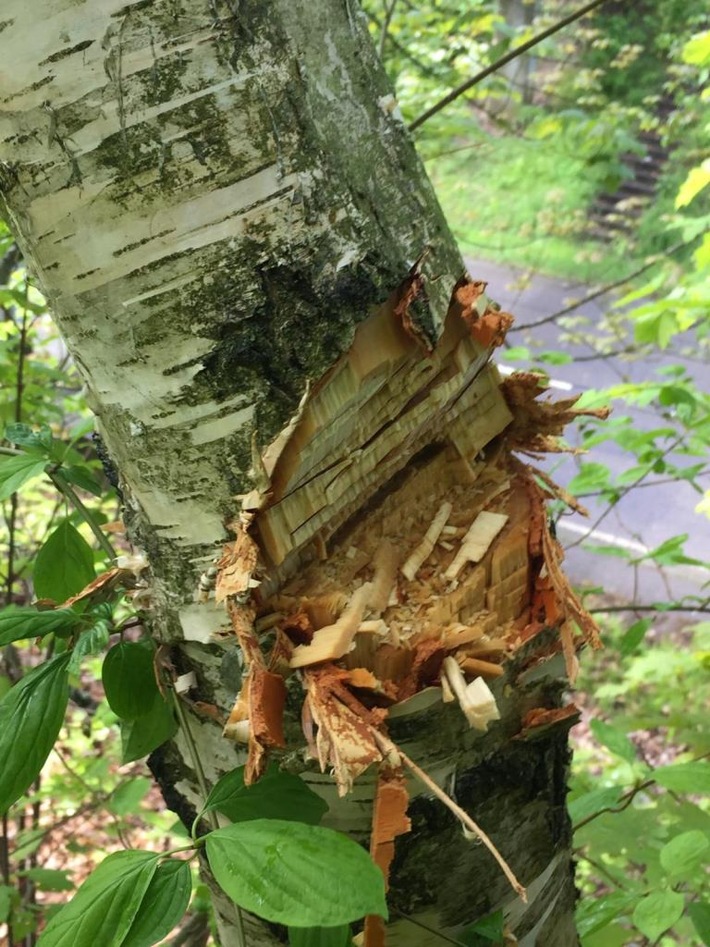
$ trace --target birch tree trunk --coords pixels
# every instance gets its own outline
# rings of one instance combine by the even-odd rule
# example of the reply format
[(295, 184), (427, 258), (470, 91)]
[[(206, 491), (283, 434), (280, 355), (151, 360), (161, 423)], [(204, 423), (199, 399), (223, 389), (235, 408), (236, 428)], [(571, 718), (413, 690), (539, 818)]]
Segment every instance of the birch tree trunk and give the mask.
[[(229, 711), (241, 684), (241, 660), (223, 607), (194, 601), (198, 579), (213, 562), (239, 509), (238, 495), (268, 491), (255, 535), (263, 562), (262, 597), (320, 567), (318, 556), (344, 562), (353, 532), (388, 512), (418, 542), (432, 514), (430, 497), (476, 480), (484, 448), (506, 452), (502, 436), (511, 419), (486, 347), (453, 322), (451, 299), (464, 267), (406, 132), (357, 5), (349, 0), (4, 0), (0, 22), (0, 177), (3, 208), (84, 378), (99, 430), (120, 472), (129, 535), (146, 551), (151, 566), (153, 633), (171, 647), (177, 669), (196, 672), (195, 698)], [(530, 708), (560, 706), (559, 661), (537, 659), (559, 650), (546, 631), (519, 651), (494, 686), (502, 719), (483, 736), (469, 728), (459, 707), (435, 698), (430, 708), (393, 714), (389, 735), (486, 828), (529, 891), (527, 905), (515, 897), (487, 851), (464, 837), (459, 822), (419, 784), (412, 784), (411, 833), (398, 839), (391, 877), (389, 945), (434, 946), (500, 906), (519, 945), (565, 947), (576, 944), (569, 824), (564, 806), (568, 751), (565, 724), (521, 736), (521, 719)], [(184, 731), (150, 760), (168, 804), (189, 823), (201, 798)], [(325, 823), (366, 841), (376, 775), (370, 767), (345, 799), (337, 799), (329, 776), (310, 763), (303, 775), (332, 805)], [(186, 710), (208, 784), (245, 759), (243, 751), (223, 737), (221, 727)], [(216, 893), (215, 900), (224, 947), (239, 943), (232, 906)], [(281, 943), (279, 930), (248, 917), (248, 945)], [(279, 459), (266, 448), (293, 419), (294, 438)], [(505, 498), (524, 493), (513, 474)], [(316, 387), (297, 415), (309, 382)], [(312, 437), (303, 435), (305, 410)]]

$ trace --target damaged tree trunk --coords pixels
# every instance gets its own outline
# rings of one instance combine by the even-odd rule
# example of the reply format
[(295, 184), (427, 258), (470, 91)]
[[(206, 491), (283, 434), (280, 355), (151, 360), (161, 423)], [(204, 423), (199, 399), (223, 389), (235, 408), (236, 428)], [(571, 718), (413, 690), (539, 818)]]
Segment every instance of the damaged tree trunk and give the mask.
[[(470, 282), (404, 128), (357, 6), (347, 0), (253, 0), (236, 5), (204, 0), (4, 1), (0, 48), (15, 68), (0, 87), (0, 188), (6, 213), (84, 376), (103, 439), (120, 472), (129, 534), (146, 551), (151, 568), (153, 632), (170, 647), (177, 671), (196, 675), (184, 709), (209, 784), (245, 759), (255, 779), (272, 750), (331, 804), (325, 823), (366, 842), (376, 795), (372, 854), (389, 875), (391, 914), (387, 945), (433, 946), (501, 907), (511, 936), (524, 946), (569, 947), (577, 943), (565, 784), (572, 708), (561, 707), (565, 666), (573, 673), (577, 644), (595, 634), (559, 570), (559, 550), (546, 525), (541, 482), (512, 452), (555, 449), (554, 438), (574, 409), (538, 403), (538, 379), (523, 375), (502, 386), (489, 356), (510, 321), (487, 301), (483, 284)], [(150, 759), (169, 805), (189, 824), (203, 800), (183, 731)], [(477, 845), (411, 768), (412, 760), (485, 830), (528, 893), (522, 901), (485, 846)], [(215, 902), (224, 947), (240, 943), (233, 908), (216, 889)], [(274, 927), (246, 918), (248, 947), (284, 942)], [(367, 947), (385, 942), (377, 921), (368, 921)]]

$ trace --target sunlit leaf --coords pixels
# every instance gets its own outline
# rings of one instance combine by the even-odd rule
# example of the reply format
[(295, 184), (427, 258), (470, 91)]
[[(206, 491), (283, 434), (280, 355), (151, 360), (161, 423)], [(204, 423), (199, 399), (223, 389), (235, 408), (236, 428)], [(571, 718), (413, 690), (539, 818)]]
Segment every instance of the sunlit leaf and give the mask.
[(651, 942), (655, 942), (662, 934), (676, 923), (682, 915), (684, 907), (684, 898), (682, 894), (671, 890), (660, 890), (652, 892), (638, 902), (633, 912), (633, 921), (636, 926)]
[(696, 829), (681, 833), (673, 838), (660, 850), (660, 864), (669, 875), (687, 875), (697, 871), (700, 865), (707, 857), (710, 841), (705, 833)]

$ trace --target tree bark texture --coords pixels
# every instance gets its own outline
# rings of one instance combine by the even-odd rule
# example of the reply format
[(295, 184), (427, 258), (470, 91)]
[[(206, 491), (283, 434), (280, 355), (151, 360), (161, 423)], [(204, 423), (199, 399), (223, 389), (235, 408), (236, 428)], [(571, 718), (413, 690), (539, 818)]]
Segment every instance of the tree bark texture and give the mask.
[[(415, 496), (418, 475), (430, 486), (474, 478), (486, 448), (508, 450), (500, 439), (512, 418), (488, 359), (490, 340), (452, 328), (451, 296), (464, 271), (461, 260), (404, 127), (357, 5), (349, 0), (85, 0), (4, 0), (0, 25), (0, 189), (3, 208), (83, 376), (98, 427), (120, 473), (129, 533), (146, 551), (151, 568), (153, 628), (157, 638), (172, 646), (177, 670), (196, 672), (195, 698), (229, 711), (242, 684), (244, 662), (222, 605), (194, 601), (198, 579), (212, 564), (240, 508), (238, 495), (263, 492), (255, 533), (262, 563), (262, 595), (275, 595), (326, 554), (344, 563), (350, 536), (393, 497)], [(483, 824), (529, 890), (527, 906), (514, 896), (486, 850), (463, 837), (460, 825), (419, 783), (410, 783), (412, 832), (398, 839), (391, 877), (390, 945), (432, 945), (501, 906), (520, 945), (575, 946), (569, 824), (564, 807), (568, 733), (564, 724), (521, 735), (521, 720), (531, 708), (560, 706), (562, 686), (553, 636), (543, 634), (519, 650), (493, 685), (502, 718), (483, 735), (469, 728), (458, 706), (441, 702), (392, 714), (389, 735)], [(371, 767), (343, 800), (336, 797), (331, 778), (300, 757), (298, 769), (332, 806), (325, 823), (366, 841), (376, 776)], [(183, 732), (151, 759), (169, 805), (189, 822), (201, 798)], [(245, 759), (216, 724), (186, 710), (209, 784)], [(283, 942), (279, 930), (248, 917), (245, 922), (249, 946)], [(215, 893), (223, 945), (239, 944), (232, 908)], [(290, 421), (293, 437), (284, 451), (277, 438)], [(522, 489), (512, 473), (506, 497)], [(304, 741), (292, 726), (294, 753)]]

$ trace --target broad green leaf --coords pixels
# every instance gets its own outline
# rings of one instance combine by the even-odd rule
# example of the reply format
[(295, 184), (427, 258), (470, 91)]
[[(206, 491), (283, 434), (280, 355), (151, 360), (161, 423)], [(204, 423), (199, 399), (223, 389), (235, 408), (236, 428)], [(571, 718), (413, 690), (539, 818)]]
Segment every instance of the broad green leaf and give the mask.
[(660, 850), (660, 864), (669, 875), (687, 875), (697, 871), (702, 861), (707, 858), (707, 854), (710, 842), (704, 832), (696, 829), (679, 834), (672, 839)]
[(634, 745), (623, 731), (599, 719), (593, 719), (589, 725), (596, 740), (612, 753), (632, 764), (637, 760), (637, 752)]
[(206, 836), (206, 852), (214, 876), (225, 892), (239, 905), (268, 920), (296, 927), (338, 926), (370, 914), (387, 915), (382, 874), (365, 850), (346, 836), (325, 828), (278, 820), (255, 820), (239, 823), (213, 831)]
[(585, 937), (605, 927), (637, 903), (638, 895), (624, 892), (613, 892), (613, 893), (596, 897), (588, 897), (579, 902), (575, 918), (578, 932), (581, 937)]
[(216, 810), (227, 816), (234, 823), (255, 819), (279, 819), (317, 825), (327, 809), (327, 804), (306, 785), (303, 780), (272, 765), (258, 782), (251, 786), (244, 786), (244, 766), (228, 772), (216, 783), (205, 804), (204, 812)]
[(68, 700), (68, 676), (67, 667), (70, 655), (66, 653), (41, 664), (30, 672), (7, 693), (0, 703), (0, 805), (0, 813), (4, 813), (30, 786), (41, 770), (61, 728)]
[(182, 919), (188, 907), (192, 888), (192, 881), (189, 862), (174, 859), (169, 859), (159, 864), (141, 901), (140, 906), (127, 935), (121, 942), (121, 947), (150, 947), (165, 938)]
[(148, 713), (152, 708), (159, 693), (153, 663), (155, 649), (151, 641), (131, 642), (120, 642), (110, 649), (104, 660), (102, 670), (102, 680), (106, 697), (110, 707), (119, 718), (128, 721), (133, 720)]
[(75, 886), (71, 879), (67, 876), (69, 872), (62, 870), (37, 867), (21, 872), (22, 876), (28, 878), (41, 890), (58, 892), (74, 890)]
[(157, 869), (159, 856), (152, 853), (132, 850), (118, 852), (106, 857), (81, 886), (76, 894), (49, 922), (39, 941), (40, 947), (120, 947), (138, 913), (144, 896)]
[(692, 761), (692, 762), (673, 764), (655, 769), (652, 777), (665, 788), (675, 792), (703, 795), (710, 794), (710, 763), (703, 761)]
[(122, 763), (132, 762), (145, 756), (174, 736), (178, 727), (171, 704), (158, 692), (148, 713), (129, 721), (121, 721)]
[(461, 932), (460, 939), (466, 944), (472, 939), (472, 935), (478, 938), (482, 938), (486, 941), (501, 942), (504, 935), (504, 918), (502, 909), (499, 910), (468, 926)]
[(24, 453), (16, 456), (4, 457), (0, 460), (0, 500), (8, 499), (12, 494), (16, 492), (27, 482), (43, 474), (47, 461), (33, 453)]
[(289, 947), (352, 947), (352, 932), (349, 925), (341, 925), (336, 927), (306, 927), (302, 928), (294, 927), (289, 927)]
[(11, 606), (0, 610), (0, 647), (21, 639), (40, 637), (50, 633), (70, 632), (81, 620), (77, 613), (69, 609), (62, 609), (42, 611), (30, 607)]
[(652, 619), (647, 618), (638, 620), (628, 628), (619, 642), (618, 647), (619, 652), (624, 656), (628, 656), (636, 649), (643, 639), (647, 631), (652, 626)]
[(612, 807), (618, 803), (622, 791), (621, 787), (602, 787), (590, 791), (581, 795), (569, 803), (568, 808), (571, 820), (575, 824), (608, 807)]
[(36, 597), (51, 599), (57, 602), (61, 602), (79, 592), (95, 578), (94, 559), (91, 548), (81, 535), (68, 520), (64, 520), (49, 537), (40, 549), (34, 563), (33, 579)]
[(694, 902), (688, 905), (688, 912), (695, 928), (699, 936), (705, 945), (710, 946), (710, 904), (706, 902)]
[(122, 816), (138, 811), (140, 803), (149, 791), (153, 783), (148, 777), (136, 777), (121, 784), (114, 790), (108, 802), (108, 806), (112, 812)]
[(684, 895), (671, 890), (659, 890), (652, 892), (638, 902), (633, 912), (632, 918), (635, 925), (651, 942), (655, 942), (662, 934), (676, 923), (682, 915), (684, 907)]
[(5, 439), (14, 444), (32, 450), (36, 453), (42, 453), (49, 454), (53, 444), (53, 436), (48, 425), (43, 425), (37, 430), (23, 423), (11, 423), (5, 427)]
[(5, 923), (9, 917), (11, 909), (14, 890), (12, 887), (5, 885), (0, 885), (0, 924)]
[(72, 465), (62, 469), (62, 474), (67, 481), (98, 497), (103, 495), (104, 491), (100, 483), (98, 482), (93, 473), (88, 467), (77, 465)]

